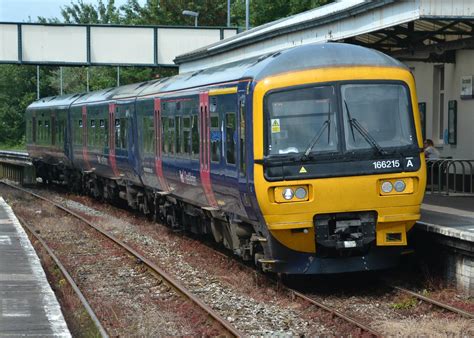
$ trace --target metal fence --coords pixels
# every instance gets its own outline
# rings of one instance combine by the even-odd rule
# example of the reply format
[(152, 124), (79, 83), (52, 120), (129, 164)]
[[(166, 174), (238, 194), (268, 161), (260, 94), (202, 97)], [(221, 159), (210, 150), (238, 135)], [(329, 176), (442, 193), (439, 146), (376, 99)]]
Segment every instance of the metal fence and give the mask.
[(438, 159), (434, 160), (427, 160), (427, 191), (434, 193), (448, 195), (474, 195), (474, 160), (460, 159)]

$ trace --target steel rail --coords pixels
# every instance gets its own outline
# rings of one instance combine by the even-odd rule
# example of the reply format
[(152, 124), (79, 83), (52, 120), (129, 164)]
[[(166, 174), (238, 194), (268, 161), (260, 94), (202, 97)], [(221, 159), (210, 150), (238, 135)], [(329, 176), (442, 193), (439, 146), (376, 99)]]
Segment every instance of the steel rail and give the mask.
[(361, 329), (376, 337), (382, 337), (383, 334), (371, 328), (365, 324), (356, 319), (351, 317), (328, 306), (313, 298), (303, 294), (293, 289), (289, 288), (287, 289), (290, 291), (296, 296), (307, 301), (316, 306), (321, 308), (342, 319), (346, 321), (351, 323)]
[(109, 336), (99, 320), (96, 315), (92, 308), (83, 294), (73, 279), (64, 266), (57, 257), (52, 250), (47, 244), (35, 231), (22, 217), (17, 216), (20, 222), (28, 231), (42, 246), (53, 260), (61, 272), (80, 300), (83, 306), (87, 312), (100, 334), (104, 338), (108, 338)]
[(114, 236), (99, 228), (85, 218), (73, 211), (57, 203), (37, 194), (22, 188), (0, 181), (2, 183), (14, 189), (16, 189), (49, 203), (80, 220), (88, 225), (92, 228), (124, 249), (146, 266), (153, 275), (157, 275), (162, 278), (179, 293), (189, 299), (216, 321), (231, 334), (236, 337), (240, 337), (244, 335), (234, 327), (225, 319), (189, 291), (179, 282), (166, 272), (148, 259), (144, 257), (131, 247)]
[(458, 314), (467, 318), (474, 318), (474, 314), (470, 313), (458, 308), (441, 302), (431, 298), (405, 288), (398, 286), (389, 284), (392, 288), (410, 295), (424, 301), (450, 311)]

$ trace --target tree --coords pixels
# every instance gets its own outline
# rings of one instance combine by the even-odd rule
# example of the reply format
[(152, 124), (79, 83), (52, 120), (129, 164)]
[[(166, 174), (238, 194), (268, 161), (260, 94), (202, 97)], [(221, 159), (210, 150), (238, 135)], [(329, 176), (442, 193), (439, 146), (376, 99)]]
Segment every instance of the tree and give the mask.
[(95, 6), (91, 4), (84, 3), (82, 0), (78, 0), (77, 3), (71, 2), (71, 5), (61, 8), (61, 14), (64, 19), (64, 23), (87, 24), (108, 24), (112, 23), (117, 24), (121, 23), (120, 13), (119, 9), (115, 7), (115, 0), (109, 0), (105, 5), (102, 0), (98, 0), (98, 4)]
[[(332, 2), (335, 0), (275, 0), (269, 1), (262, 0), (258, 1), (250, 1), (250, 26), (254, 27), (286, 17), (300, 13)], [(241, 27), (245, 27), (245, 0), (234, 0), (232, 4), (232, 24)]]
[[(36, 66), (0, 65), (0, 144), (15, 145), (19, 143), (23, 137), (25, 128), (23, 115), (27, 106), (36, 99)], [(46, 95), (51, 95), (52, 91), (47, 81), (42, 81), (40, 91)], [(41, 72), (41, 77), (46, 77), (52, 70), (48, 67), (44, 67)]]

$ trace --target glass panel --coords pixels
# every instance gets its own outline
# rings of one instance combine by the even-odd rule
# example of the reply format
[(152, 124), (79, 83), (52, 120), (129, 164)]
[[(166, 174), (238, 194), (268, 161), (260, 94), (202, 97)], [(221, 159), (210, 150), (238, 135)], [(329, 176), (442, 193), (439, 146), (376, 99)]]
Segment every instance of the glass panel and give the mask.
[(274, 93), (269, 95), (266, 104), (266, 108), (270, 114), (267, 123), (268, 137), (267, 154), (273, 155), (293, 153), (316, 152), (336, 152), (338, 147), (337, 126), (337, 108), (335, 90), (333, 86), (324, 86), (311, 88), (297, 89)]
[(183, 150), (184, 154), (190, 155), (191, 153), (191, 130), (190, 125), (191, 127), (191, 121), (190, 117), (183, 117), (182, 122), (183, 120)]
[(164, 154), (168, 154), (170, 150), (170, 142), (169, 129), (169, 125), (168, 121), (169, 121), (167, 117), (163, 117), (161, 118), (162, 130), (163, 139), (162, 146), (162, 151)]
[(176, 136), (175, 127), (175, 122), (174, 118), (170, 117), (169, 120), (169, 131), (170, 149), (170, 154), (175, 154), (176, 150), (175, 143)]
[(199, 127), (198, 116), (193, 114), (192, 119), (192, 156), (194, 157), (198, 157), (199, 153)]
[(245, 133), (245, 96), (241, 97), (239, 102), (240, 110), (240, 172), (242, 176), (246, 176), (246, 154)]
[(176, 138), (175, 139), (176, 143), (175, 147), (176, 153), (182, 153), (182, 147), (181, 149), (182, 143), (182, 134), (181, 117), (176, 116), (175, 119), (176, 134)]
[[(416, 138), (410, 121), (409, 96), (405, 87), (401, 85), (389, 84), (352, 84), (341, 86), (346, 146), (348, 150), (365, 149), (369, 149), (374, 146), (369, 143), (375, 141), (380, 148), (390, 147), (396, 147), (410, 145), (414, 143)], [(365, 130), (366, 136), (362, 135)]]
[(222, 137), (221, 132), (219, 126), (219, 117), (216, 115), (212, 115), (211, 118), (211, 133), (210, 137), (211, 145), (211, 161), (214, 162), (220, 162), (220, 158)]
[(227, 113), (226, 116), (226, 158), (228, 164), (236, 164), (236, 141), (237, 137), (236, 132), (236, 113)]

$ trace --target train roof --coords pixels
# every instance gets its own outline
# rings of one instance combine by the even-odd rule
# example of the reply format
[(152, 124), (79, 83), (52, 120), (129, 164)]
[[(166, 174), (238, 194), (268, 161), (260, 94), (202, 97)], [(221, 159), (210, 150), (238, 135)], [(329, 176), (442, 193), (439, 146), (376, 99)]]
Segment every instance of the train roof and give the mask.
[(304, 45), (235, 62), (199, 71), (177, 75), (164, 83), (157, 83), (146, 88), (138, 94), (139, 96), (150, 95), (162, 92), (176, 91), (211, 84), (216, 84), (235, 81), (243, 79), (251, 79), (258, 81), (267, 77), (289, 72), (315, 68), (351, 66), (375, 66), (407, 68), (401, 62), (389, 56), (375, 50), (355, 45), (340, 43), (321, 43)]
[(79, 93), (77, 94), (71, 94), (55, 96), (45, 97), (37, 100), (30, 104), (27, 109), (38, 109), (55, 107), (58, 108), (67, 108), (73, 102), (81, 96), (86, 94), (84, 93)]
[(68, 95), (42, 99), (34, 102), (29, 108), (34, 108), (43, 106), (91, 103), (138, 97), (152, 96), (160, 93), (171, 92), (195, 88), (207, 85), (229, 83), (245, 79), (259, 81), (267, 77), (290, 72), (316, 68), (321, 68), (351, 66), (368, 66), (395, 67), (407, 69), (407, 67), (397, 60), (376, 50), (350, 44), (338, 43), (319, 43), (299, 46), (284, 50), (242, 60), (199, 71), (177, 75), (172, 77), (127, 85), (83, 94)]

